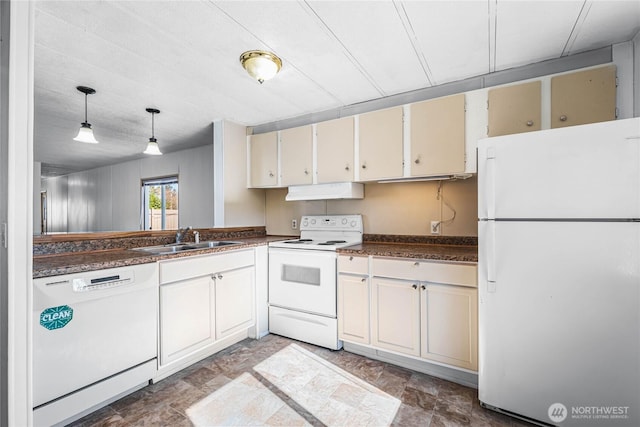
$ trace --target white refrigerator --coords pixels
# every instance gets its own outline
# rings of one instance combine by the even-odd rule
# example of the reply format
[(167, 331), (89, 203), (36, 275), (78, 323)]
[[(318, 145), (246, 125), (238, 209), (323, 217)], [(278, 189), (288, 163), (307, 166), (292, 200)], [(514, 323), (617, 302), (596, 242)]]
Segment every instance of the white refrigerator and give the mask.
[(640, 118), (630, 119), (484, 139), (478, 142), (479, 278), (479, 399), (484, 406), (544, 424), (574, 426), (640, 426)]

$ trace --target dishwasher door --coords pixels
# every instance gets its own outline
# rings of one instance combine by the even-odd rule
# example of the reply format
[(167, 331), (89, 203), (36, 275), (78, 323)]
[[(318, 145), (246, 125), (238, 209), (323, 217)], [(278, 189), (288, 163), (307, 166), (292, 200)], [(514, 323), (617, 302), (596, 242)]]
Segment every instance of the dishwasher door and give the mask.
[(157, 265), (153, 263), (135, 266), (39, 279), (34, 280), (33, 339), (33, 386), (34, 408), (157, 357), (158, 276)]

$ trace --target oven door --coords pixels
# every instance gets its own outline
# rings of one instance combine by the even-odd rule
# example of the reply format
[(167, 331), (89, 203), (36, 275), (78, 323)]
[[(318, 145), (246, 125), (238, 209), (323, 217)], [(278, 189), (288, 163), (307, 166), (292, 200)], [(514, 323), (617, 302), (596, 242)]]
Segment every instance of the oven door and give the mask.
[(269, 248), (269, 305), (276, 306), (336, 318), (336, 262), (337, 256), (334, 251), (324, 251), (297, 249), (285, 249)]

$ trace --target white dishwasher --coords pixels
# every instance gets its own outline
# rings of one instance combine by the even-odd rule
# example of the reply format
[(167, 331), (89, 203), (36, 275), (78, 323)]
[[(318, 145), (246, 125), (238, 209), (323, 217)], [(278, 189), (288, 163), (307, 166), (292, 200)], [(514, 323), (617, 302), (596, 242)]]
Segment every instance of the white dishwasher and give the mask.
[(33, 337), (33, 379), (34, 425), (53, 425), (73, 420), (112, 400), (147, 384), (157, 371), (157, 330), (159, 285), (157, 263), (126, 267), (44, 278), (34, 280)]

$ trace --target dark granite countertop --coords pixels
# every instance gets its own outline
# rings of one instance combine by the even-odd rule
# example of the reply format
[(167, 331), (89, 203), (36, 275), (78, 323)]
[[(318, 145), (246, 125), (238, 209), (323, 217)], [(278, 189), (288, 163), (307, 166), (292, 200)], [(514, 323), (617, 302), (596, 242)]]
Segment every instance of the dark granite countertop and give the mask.
[(33, 257), (33, 278), (40, 278), (82, 272), (147, 263), (190, 256), (209, 254), (258, 246), (265, 245), (272, 241), (284, 240), (290, 238), (285, 236), (262, 236), (250, 238), (232, 239), (243, 243), (238, 245), (210, 248), (166, 255), (152, 255), (139, 251), (124, 249), (114, 249), (78, 252), (71, 252), (48, 255), (37, 255)]
[[(203, 249), (164, 255), (154, 255), (124, 248), (111, 248), (107, 246), (102, 249), (46, 254), (36, 254), (33, 258), (33, 278), (39, 278), (154, 262), (164, 260), (236, 250), (265, 245), (273, 241), (290, 239), (292, 236), (259, 236), (232, 239), (243, 243), (238, 245)], [(406, 236), (380, 235), (365, 235), (365, 243), (337, 250), (338, 254), (350, 254), (460, 262), (477, 262), (477, 238)]]
[(411, 243), (397, 242), (363, 242), (365, 243), (344, 248), (338, 250), (339, 254), (371, 255), (376, 256), (420, 259), (444, 261), (467, 262), (472, 262), (477, 263), (478, 257), (477, 245), (441, 244)]

